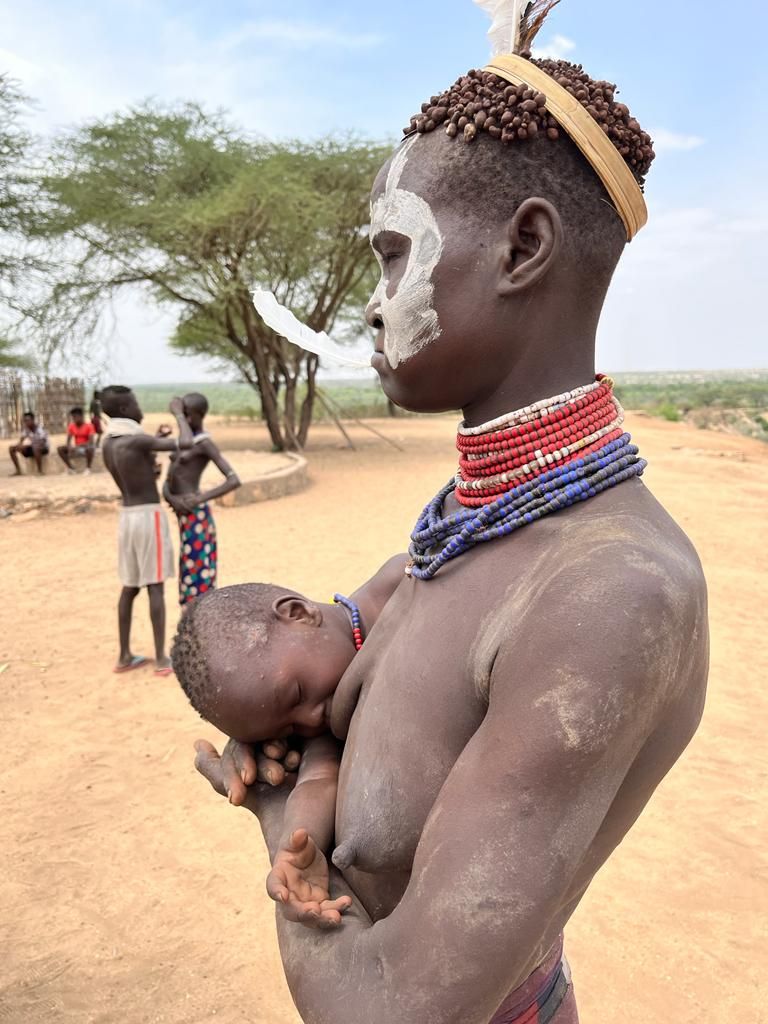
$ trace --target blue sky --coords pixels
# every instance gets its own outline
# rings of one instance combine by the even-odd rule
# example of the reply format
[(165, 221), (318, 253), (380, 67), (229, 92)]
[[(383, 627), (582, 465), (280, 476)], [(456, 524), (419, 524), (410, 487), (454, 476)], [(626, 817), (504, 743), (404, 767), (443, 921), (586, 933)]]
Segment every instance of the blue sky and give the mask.
[[(539, 50), (581, 62), (592, 75), (618, 82), (624, 102), (657, 139), (658, 156), (646, 188), (652, 221), (628, 249), (609, 298), (600, 334), (600, 366), (612, 370), (749, 368), (768, 365), (768, 337), (764, 305), (768, 227), (766, 112), (761, 102), (768, 92), (764, 47), (768, 32), (768, 6), (753, 0), (729, 7), (710, 0), (649, 5), (563, 0), (539, 38)], [(358, 0), (233, 0), (182, 4), (171, 0), (65, 0), (0, 0), (0, 71), (9, 70), (39, 102), (32, 124), (40, 132), (106, 114), (152, 95), (163, 100), (192, 98), (229, 111), (248, 132), (308, 137), (347, 128), (376, 138), (395, 137), (421, 102), (488, 57), (487, 16), (469, 0), (394, 0), (386, 5), (361, 4)], [(205, 363), (172, 355), (164, 344), (171, 324), (136, 297), (128, 297), (115, 308), (116, 335), (107, 370), (130, 381), (205, 379)]]

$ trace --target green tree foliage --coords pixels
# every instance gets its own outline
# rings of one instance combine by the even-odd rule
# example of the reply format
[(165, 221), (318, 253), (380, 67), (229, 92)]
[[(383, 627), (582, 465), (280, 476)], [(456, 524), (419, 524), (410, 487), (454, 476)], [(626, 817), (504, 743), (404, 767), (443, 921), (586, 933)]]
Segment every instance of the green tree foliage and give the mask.
[[(17, 230), (24, 182), (21, 169), (30, 143), (29, 136), (22, 128), (19, 122), (26, 99), (13, 79), (0, 73), (0, 231), (4, 234)], [(4, 245), (0, 250), (0, 272), (8, 272), (9, 259)]]
[(303, 448), (312, 419), (317, 359), (274, 335), (255, 312), (250, 294), (255, 285), (268, 287), (314, 330), (342, 330), (352, 322), (358, 323), (375, 274), (367, 237), (370, 184), (387, 153), (382, 147), (354, 140), (278, 144), (244, 138), (222, 121), (191, 104), (171, 111), (147, 106), (86, 126), (60, 139), (41, 184), (41, 198), (27, 232), (51, 246), (61, 245), (63, 273), (46, 286), (29, 312), (59, 344), (95, 323), (106, 302), (124, 287), (144, 286), (156, 302), (176, 306), (179, 318), (172, 344), (181, 352), (209, 356), (236, 367), (241, 377), (259, 391), (264, 417), (276, 448)]
[[(4, 308), (10, 305), (12, 293), (17, 284), (21, 271), (30, 266), (30, 261), (22, 254), (23, 246), (20, 235), (25, 217), (26, 203), (29, 193), (29, 179), (26, 164), (31, 143), (30, 137), (20, 124), (21, 115), (28, 101), (14, 80), (0, 73), (0, 303)], [(0, 336), (0, 369), (30, 367), (30, 361), (19, 349), (16, 342)]]
[(5, 369), (30, 369), (32, 364), (30, 360), (22, 353), (18, 349), (13, 343), (4, 338), (0, 337), (0, 370)]

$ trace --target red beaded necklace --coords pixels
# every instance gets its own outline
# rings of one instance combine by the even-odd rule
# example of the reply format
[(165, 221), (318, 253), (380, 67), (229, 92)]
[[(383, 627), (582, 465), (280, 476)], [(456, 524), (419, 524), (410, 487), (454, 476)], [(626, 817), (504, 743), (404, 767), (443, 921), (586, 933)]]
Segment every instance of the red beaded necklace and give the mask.
[(340, 594), (335, 594), (333, 599), (335, 603), (344, 607), (350, 615), (352, 631), (353, 642), (356, 652), (360, 651), (363, 645), (364, 641), (362, 626), (362, 617), (358, 605), (350, 599)]
[(555, 467), (563, 465), (596, 451), (622, 435), (623, 412), (613, 393), (613, 380), (600, 374), (594, 383), (537, 403), (477, 427), (460, 426), (456, 443), (460, 455), (455, 492), (456, 499), (465, 507), (481, 507), (495, 501), (499, 496)]

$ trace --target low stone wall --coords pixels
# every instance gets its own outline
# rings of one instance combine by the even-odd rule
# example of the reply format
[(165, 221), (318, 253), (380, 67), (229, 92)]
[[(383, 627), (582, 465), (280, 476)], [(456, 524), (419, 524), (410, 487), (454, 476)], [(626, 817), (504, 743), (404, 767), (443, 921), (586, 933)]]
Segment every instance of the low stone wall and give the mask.
[[(119, 494), (108, 472), (95, 472), (90, 475), (65, 475), (52, 469), (57, 462), (64, 471), (63, 462), (55, 455), (47, 456), (46, 473), (40, 477), (28, 463), (34, 460), (24, 460), (25, 476), (0, 478), (0, 519), (13, 515), (64, 515), (118, 508)], [(216, 504), (231, 507), (278, 499), (304, 490), (309, 484), (307, 460), (300, 456), (287, 453), (276, 455), (259, 453), (257, 458), (243, 458), (243, 453), (238, 453), (243, 483), (240, 489), (217, 500)], [(214, 486), (222, 479), (213, 466), (204, 476), (202, 488)], [(97, 467), (102, 468), (100, 454)], [(273, 460), (275, 464), (274, 470), (270, 465)]]
[[(59, 456), (54, 445), (47, 456), (43, 456), (43, 476), (56, 476), (65, 473), (67, 468), (63, 461)], [(20, 455), (19, 460), (22, 471), (22, 475), (27, 476), (39, 477), (34, 458), (26, 458)], [(106, 472), (100, 448), (95, 450), (92, 466), (92, 472)], [(76, 471), (80, 472), (86, 468), (86, 459), (84, 455), (72, 454), (73, 465)]]
[(239, 489), (226, 495), (218, 503), (228, 508), (276, 499), (303, 491), (309, 484), (308, 466), (305, 458), (292, 453), (282, 453), (282, 458), (289, 460), (290, 464), (265, 473), (253, 480), (245, 480)]

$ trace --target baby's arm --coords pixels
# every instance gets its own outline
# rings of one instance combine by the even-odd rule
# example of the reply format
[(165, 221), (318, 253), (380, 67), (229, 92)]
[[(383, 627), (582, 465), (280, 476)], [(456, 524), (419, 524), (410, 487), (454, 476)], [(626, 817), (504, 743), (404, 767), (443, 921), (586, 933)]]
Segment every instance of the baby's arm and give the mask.
[(323, 851), (330, 849), (334, 835), (337, 782), (340, 758), (340, 745), (332, 735), (328, 734), (311, 740), (306, 744), (297, 783), (286, 804), (283, 835), (267, 881), (267, 890), (271, 898), (280, 904), (283, 914), (287, 919), (318, 927), (333, 927), (341, 922), (341, 913), (350, 905), (348, 896), (332, 901), (329, 896), (328, 864)]
[(337, 785), (342, 745), (329, 733), (307, 741), (305, 745), (296, 785), (286, 803), (283, 840), (289, 838), (296, 829), (301, 828), (306, 830), (321, 850), (329, 850), (334, 838)]

